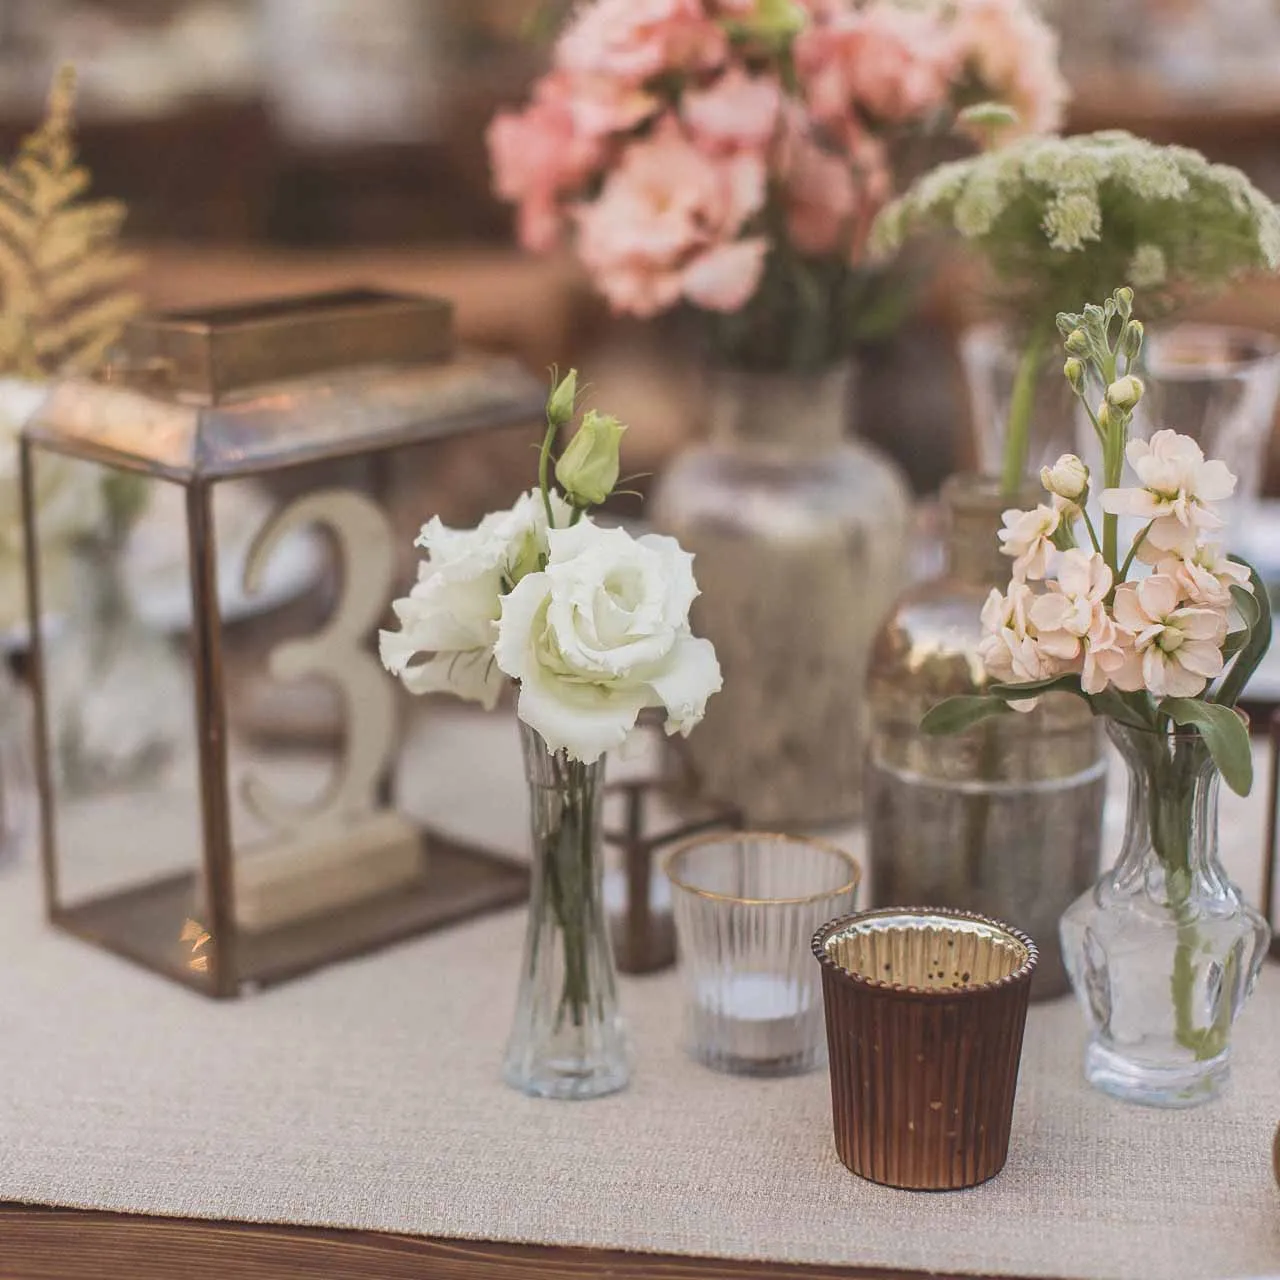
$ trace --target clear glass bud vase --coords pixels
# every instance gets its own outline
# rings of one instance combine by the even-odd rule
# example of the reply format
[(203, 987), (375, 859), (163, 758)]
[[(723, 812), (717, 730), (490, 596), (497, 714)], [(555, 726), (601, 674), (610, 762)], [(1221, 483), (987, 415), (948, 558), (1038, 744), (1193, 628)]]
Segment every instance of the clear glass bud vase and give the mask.
[(618, 1010), (616, 970), (604, 901), (601, 832), (604, 760), (588, 765), (550, 751), (541, 734), (521, 724), (522, 746), (530, 793), (533, 854), (531, 898), (516, 1014), (506, 1053), (503, 1078), (512, 1086), (537, 1097), (584, 1099), (612, 1093), (624, 1087), (629, 1079), (629, 1053), (624, 1026)]
[(1117, 864), (1067, 910), (1060, 925), (1063, 949), (1074, 988), (1093, 1032), (1085, 1064), (1087, 1078), (1097, 1089), (1126, 1100), (1162, 1107), (1191, 1107), (1218, 1095), (1228, 1078), (1231, 1028), (1255, 982), (1269, 945), (1269, 927), (1229, 880), (1218, 858), (1218, 772), (1200, 735), (1193, 733), (1164, 735), (1111, 723), (1107, 726), (1129, 769), (1127, 828)]

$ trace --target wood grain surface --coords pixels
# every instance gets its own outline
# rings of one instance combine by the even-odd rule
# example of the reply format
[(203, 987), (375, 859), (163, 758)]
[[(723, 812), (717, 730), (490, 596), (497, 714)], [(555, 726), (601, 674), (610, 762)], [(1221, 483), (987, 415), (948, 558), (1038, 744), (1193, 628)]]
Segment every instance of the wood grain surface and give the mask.
[(212, 1280), (540, 1280), (920, 1280), (917, 1273), (805, 1267), (599, 1251), (438, 1240), (322, 1229), (137, 1217), (0, 1204), (0, 1280), (175, 1280), (193, 1275)]

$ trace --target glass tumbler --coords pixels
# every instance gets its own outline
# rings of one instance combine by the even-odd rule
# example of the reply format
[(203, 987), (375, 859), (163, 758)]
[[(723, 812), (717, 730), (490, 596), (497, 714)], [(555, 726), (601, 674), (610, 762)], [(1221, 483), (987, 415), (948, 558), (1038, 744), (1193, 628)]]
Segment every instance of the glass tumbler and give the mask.
[(826, 1055), (820, 975), (813, 963), (809, 944), (816, 929), (831, 918), (853, 910), (861, 878), (861, 865), (845, 851), (817, 840), (746, 832), (715, 834), (685, 843), (669, 853), (664, 866), (672, 885), (680, 970), (686, 994), (686, 1046), (691, 1056), (714, 1069), (734, 1074), (777, 1076), (802, 1073), (820, 1065)]

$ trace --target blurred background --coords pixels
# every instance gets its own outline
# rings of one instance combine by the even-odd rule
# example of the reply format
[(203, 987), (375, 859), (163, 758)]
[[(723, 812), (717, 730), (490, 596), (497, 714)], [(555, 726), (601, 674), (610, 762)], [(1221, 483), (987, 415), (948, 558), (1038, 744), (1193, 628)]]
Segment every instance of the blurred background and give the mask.
[[(535, 0), (0, 0), (0, 146), (7, 152), (38, 119), (52, 70), (65, 59), (80, 69), (82, 150), (100, 192), (129, 202), (128, 237), (145, 256), (144, 291), (152, 307), (189, 306), (357, 281), (444, 293), (457, 303), (463, 340), (517, 354), (533, 369), (572, 362), (589, 370), (603, 400), (634, 424), (630, 460), (638, 471), (657, 471), (676, 445), (701, 430), (695, 378), (665, 326), (611, 321), (571, 257), (532, 258), (514, 248), (509, 211), (490, 195), (483, 131), (497, 106), (522, 102), (546, 52), (527, 32)], [(1062, 30), (1065, 60), (1075, 91), (1070, 130), (1125, 127), (1158, 141), (1182, 141), (1243, 167), (1269, 194), (1280, 197), (1280, 0), (1055, 0), (1048, 10)], [(894, 455), (922, 494), (968, 458), (967, 407), (952, 351), (956, 331), (973, 318), (945, 263), (923, 295), (917, 315), (864, 365), (860, 429)], [(1234, 294), (1213, 309), (1213, 319), (1280, 330), (1280, 288), (1273, 282)], [(1280, 446), (1272, 445), (1269, 486), (1280, 487)], [(461, 504), (483, 510), (492, 499), (476, 490)], [(490, 475), (503, 495), (519, 481)]]

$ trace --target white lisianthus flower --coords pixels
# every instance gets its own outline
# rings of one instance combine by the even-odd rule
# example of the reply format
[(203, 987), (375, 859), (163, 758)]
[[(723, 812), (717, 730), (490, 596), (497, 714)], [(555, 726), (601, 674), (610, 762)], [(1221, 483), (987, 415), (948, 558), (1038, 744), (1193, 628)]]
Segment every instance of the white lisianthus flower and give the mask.
[(698, 591), (692, 571), (693, 558), (673, 539), (652, 534), (636, 539), (620, 528), (605, 530), (584, 522), (549, 534), (550, 557), (544, 571), (525, 576), (503, 600), (494, 657), (502, 673), (520, 682), (519, 718), (543, 736), (549, 748), (589, 764), (626, 741), (644, 708), (662, 706), (667, 710), (667, 732), (686, 734), (702, 719), (708, 698), (722, 687), (722, 677), (712, 644), (691, 634), (688, 614)]
[(1172, 549), (1185, 543), (1189, 534), (1221, 528), (1223, 521), (1209, 504), (1229, 498), (1234, 492), (1237, 480), (1221, 460), (1206, 461), (1198, 444), (1191, 438), (1167, 429), (1155, 433), (1149, 441), (1132, 440), (1125, 454), (1141, 482), (1141, 487), (1105, 489), (1100, 500), (1104, 511), (1116, 515), (1126, 515), (1154, 523), (1145, 538), (1152, 548)]
[[(503, 593), (530, 573), (537, 571), (547, 551), (547, 520), (541, 493), (534, 491), (522, 496), (510, 510), (487, 515), (475, 529), (451, 529), (436, 518), (425, 525), (416, 543), (429, 553), (419, 568), (419, 580), (408, 596), (392, 603), (401, 630), (380, 632), (380, 654), (384, 666), (414, 694), (445, 692), (493, 708), (502, 690), (503, 677), (492, 657)], [(573, 511), (557, 494), (550, 495), (556, 520), (567, 522)]]
[(1042, 467), (1040, 475), (1042, 487), (1053, 496), (1077, 505), (1084, 499), (1089, 487), (1090, 471), (1086, 464), (1076, 455), (1068, 454), (1061, 456), (1052, 467)]
[[(1114, 598), (1114, 618), (1119, 627), (1130, 633), (1136, 653), (1141, 657), (1141, 681), (1132, 688), (1144, 688), (1155, 696), (1194, 697), (1201, 693), (1210, 681), (1222, 673), (1224, 666), (1222, 647), (1228, 629), (1227, 611), (1183, 605), (1178, 583), (1167, 575), (1155, 574), (1139, 582), (1122, 584)], [(1129, 686), (1117, 679), (1113, 681), (1122, 689)]]
[(1012, 508), (1003, 513), (1003, 526), (999, 534), (1002, 553), (1014, 559), (1013, 572), (1015, 578), (1021, 580), (1037, 580), (1045, 578), (1050, 571), (1056, 552), (1052, 539), (1061, 522), (1062, 512), (1054, 508), (1043, 504), (1028, 512)]

